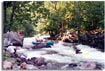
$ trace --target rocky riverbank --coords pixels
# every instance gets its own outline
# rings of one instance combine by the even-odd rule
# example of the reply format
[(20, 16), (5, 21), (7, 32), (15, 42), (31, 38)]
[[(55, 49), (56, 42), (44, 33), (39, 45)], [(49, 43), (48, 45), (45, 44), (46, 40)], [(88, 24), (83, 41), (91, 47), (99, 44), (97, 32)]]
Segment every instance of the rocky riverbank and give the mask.
[(31, 50), (27, 49), (20, 48), (20, 50), (18, 47), (17, 53), (11, 52), (9, 50), (5, 51), (3, 51), (4, 56), (3, 57), (3, 69), (7, 69), (18, 70), (23, 69), (28, 70), (32, 69), (30, 70), (98, 70), (96, 69), (100, 70), (104, 69), (104, 53), (97, 50), (98, 49), (90, 48), (89, 46), (83, 45), (77, 45), (77, 46), (81, 51), (83, 53), (79, 54), (75, 54), (75, 52), (72, 47), (73, 46), (65, 46), (60, 43), (56, 43), (55, 45), (50, 48), (43, 48)]

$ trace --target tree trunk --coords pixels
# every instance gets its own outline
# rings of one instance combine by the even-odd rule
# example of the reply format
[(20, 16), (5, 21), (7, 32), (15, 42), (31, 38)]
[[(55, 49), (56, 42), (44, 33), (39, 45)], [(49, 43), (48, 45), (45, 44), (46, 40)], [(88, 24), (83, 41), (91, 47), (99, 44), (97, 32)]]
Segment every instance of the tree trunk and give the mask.
[(13, 23), (13, 18), (16, 6), (15, 7), (16, 2), (12, 2), (12, 12), (10, 18), (10, 22), (9, 26), (10, 24), (9, 30), (11, 30), (11, 27)]
[(3, 13), (4, 11), (3, 18), (3, 23), (6, 23), (6, 14), (7, 16), (6, 12), (7, 4), (5, 1), (3, 4), (3, 10), (4, 8)]
[(76, 20), (78, 31), (78, 43), (80, 43), (80, 22), (79, 24), (80, 19), (80, 15), (79, 6), (78, 2), (75, 2), (76, 12), (77, 16), (76, 14), (77, 18), (77, 22)]
[[(6, 21), (7, 16), (6, 11), (7, 6), (7, 2), (3, 2), (3, 23), (5, 26), (7, 19)], [(4, 26), (4, 32), (6, 32), (6, 28)]]
[(65, 30), (64, 23), (65, 25), (65, 21), (63, 20), (62, 19), (61, 27), (59, 31), (59, 37), (63, 37), (63, 34)]
[(62, 23), (61, 32), (61, 38), (63, 36), (64, 30), (64, 24), (65, 24), (63, 19)]

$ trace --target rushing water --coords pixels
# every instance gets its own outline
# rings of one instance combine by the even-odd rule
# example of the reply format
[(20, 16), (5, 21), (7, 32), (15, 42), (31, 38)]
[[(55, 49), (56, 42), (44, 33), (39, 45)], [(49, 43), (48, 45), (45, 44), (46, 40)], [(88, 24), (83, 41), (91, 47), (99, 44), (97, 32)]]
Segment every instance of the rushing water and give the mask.
[[(73, 46), (65, 46), (61, 43), (63, 42), (57, 42), (59, 43), (55, 43), (52, 47), (51, 45), (51, 48), (42, 48), (38, 49), (30, 50), (25, 49), (21, 48), (17, 50), (17, 53), (20, 57), (25, 56), (27, 60), (28, 59), (29, 59), (33, 57), (41, 57), (45, 58), (46, 61), (52, 61), (60, 63), (77, 63), (82, 61), (93, 62), (101, 64), (105, 65), (104, 64), (105, 62), (104, 57), (105, 53), (97, 50), (97, 49), (89, 47), (90, 46), (80, 44), (76, 45), (78, 49), (80, 49), (82, 53), (80, 54), (76, 54), (74, 48), (73, 50)], [(33, 46), (32, 41), (34, 41), (34, 40), (33, 36), (32, 38), (25, 38), (24, 42), (23, 44), (24, 48), (28, 48), (26, 47), (31, 48), (29, 47)]]

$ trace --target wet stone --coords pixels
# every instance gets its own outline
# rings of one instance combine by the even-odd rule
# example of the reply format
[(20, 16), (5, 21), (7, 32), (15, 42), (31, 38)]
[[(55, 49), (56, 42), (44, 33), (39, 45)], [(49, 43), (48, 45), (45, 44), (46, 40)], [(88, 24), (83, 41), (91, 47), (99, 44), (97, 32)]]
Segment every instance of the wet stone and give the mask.
[(40, 66), (44, 64), (45, 64), (45, 59), (41, 57), (40, 58), (36, 58), (34, 63), (36, 64), (34, 65)]
[(48, 68), (46, 69), (52, 69), (53, 66), (52, 63), (47, 63), (46, 67)]
[(28, 64), (32, 64), (33, 62), (32, 63), (31, 59), (27, 59), (26, 63)]
[(48, 68), (44, 65), (38, 66), (38, 68), (42, 70), (44, 70)]
[(36, 57), (33, 57), (29, 60), (31, 60), (30, 64), (35, 65)]
[(53, 51), (47, 51), (46, 55), (47, 54), (57, 54), (59, 52)]
[(19, 66), (21, 63), (26, 62), (26, 59), (24, 58), (17, 58), (17, 62)]
[(20, 58), (21, 60), (21, 62), (26, 62), (26, 59), (24, 58)]
[(83, 69), (90, 70), (94, 70), (96, 68), (96, 64), (93, 62), (89, 62), (85, 63), (79, 67), (82, 71), (82, 69), (85, 70)]
[(20, 64), (21, 69), (26, 69), (27, 67), (27, 65), (24, 61), (22, 64), (21, 62), (21, 66)]
[(72, 63), (67, 66), (71, 67), (76, 67), (78, 65), (76, 63)]
[(57, 70), (59, 69), (64, 65), (66, 64), (62, 63), (52, 62), (48, 62), (46, 66), (48, 70), (52, 70), (56, 69)]

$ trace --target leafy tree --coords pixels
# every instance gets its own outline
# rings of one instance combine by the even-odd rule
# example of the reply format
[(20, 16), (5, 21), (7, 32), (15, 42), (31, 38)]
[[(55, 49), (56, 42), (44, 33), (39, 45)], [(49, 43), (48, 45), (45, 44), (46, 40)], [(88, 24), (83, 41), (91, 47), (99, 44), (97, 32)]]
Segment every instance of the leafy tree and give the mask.
[[(25, 33), (26, 36), (30, 36), (34, 33), (32, 32), (35, 32), (34, 27), (36, 27), (36, 25), (40, 18), (42, 18), (42, 13), (44, 13), (43, 10), (44, 9), (43, 6), (44, 5), (43, 2), (29, 2), (31, 1), (23, 2), (17, 2), (19, 1), (15, 2), (10, 1), (9, 3), (10, 3), (9, 7), (6, 7), (7, 12), (4, 13), (4, 15), (7, 14), (7, 17), (5, 17), (7, 20), (6, 24), (3, 26), (7, 29), (3, 29), (6, 31), (10, 29), (13, 30), (15, 30), (16, 31), (20, 29), (24, 29)], [(9, 2), (5, 2), (3, 3), (7, 3)]]
[[(81, 17), (81, 22), (83, 27), (84, 25), (84, 29), (88, 31), (96, 28), (99, 26), (102, 27), (104, 26), (104, 20), (103, 22), (104, 19), (104, 3), (102, 2), (98, 2), (92, 1), (94, 2), (80, 2), (81, 15), (80, 13)], [(101, 20), (102, 22), (100, 22)]]
[(32, 36), (37, 33), (49, 33), (51, 30), (55, 36), (60, 33), (62, 34), (66, 31), (65, 29), (69, 30), (72, 29), (76, 30), (80, 30), (80, 32), (83, 32), (92, 30), (98, 27), (103, 27), (104, 25), (104, 2), (102, 1), (98, 2), (92, 1), (77, 1), (79, 2), (71, 1), (44, 1), (46, 2), (40, 1), (4, 1), (3, 4), (4, 17), (3, 19), (4, 27), (4, 31), (8, 31), (8, 29), (14, 30), (17, 31), (19, 29), (23, 29), (25, 31), (25, 35), (28, 36)]

